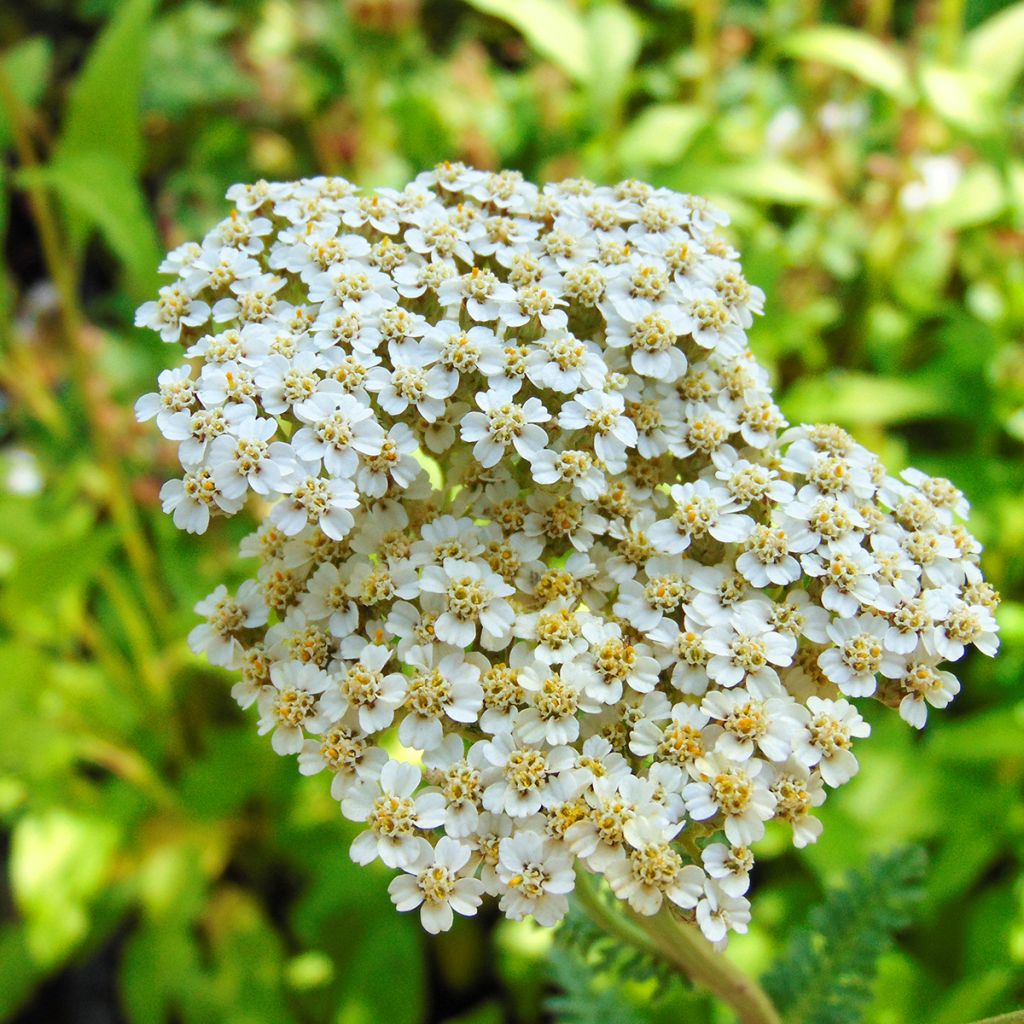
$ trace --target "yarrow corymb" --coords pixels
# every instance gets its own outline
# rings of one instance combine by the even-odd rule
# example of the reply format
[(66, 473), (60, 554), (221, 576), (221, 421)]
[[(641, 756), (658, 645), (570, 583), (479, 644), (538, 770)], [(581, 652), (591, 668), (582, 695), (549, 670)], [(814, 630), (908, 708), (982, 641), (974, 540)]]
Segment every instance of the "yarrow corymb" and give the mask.
[(995, 654), (997, 596), (978, 570), (979, 545), (961, 524), (968, 506), (954, 485), (912, 470), (889, 477), (879, 460), (837, 426), (787, 425), (745, 337), (764, 300), (717, 229), (727, 218), (703, 200), (630, 180), (608, 188), (578, 179), (537, 187), (515, 172), (488, 173), (446, 163), (401, 189), (363, 193), (341, 177), (231, 187), (235, 209), (202, 240), (175, 248), (160, 268), (173, 279), (136, 319), (185, 351), (182, 366), (165, 371), (136, 409), (179, 446), (182, 475), (164, 484), (161, 501), (179, 527), (197, 534), (248, 505), (264, 517), (240, 551), (258, 567), (233, 595), (221, 586), (196, 608), (206, 619), (189, 637), (194, 650), (242, 676), (232, 695), (259, 711), (258, 730), (304, 774), (327, 773), (343, 816), (362, 825), (350, 856), (394, 868), (392, 900), (437, 933), (493, 896), (508, 918), (559, 922), (580, 869), (598, 874), (638, 915), (654, 915), (667, 901), (718, 947), (748, 924), (751, 851), (772, 819), (788, 823), (797, 847), (819, 838), (815, 808), (858, 771), (854, 746), (870, 732), (854, 701), (873, 697), (919, 728), (960, 689), (944, 666), (972, 647)]

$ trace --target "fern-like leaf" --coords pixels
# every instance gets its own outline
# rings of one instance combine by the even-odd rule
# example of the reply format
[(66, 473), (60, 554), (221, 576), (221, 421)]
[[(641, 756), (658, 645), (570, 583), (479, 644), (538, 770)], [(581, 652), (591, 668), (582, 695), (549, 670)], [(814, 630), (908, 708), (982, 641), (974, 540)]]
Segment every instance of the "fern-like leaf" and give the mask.
[(851, 872), (844, 886), (830, 891), (823, 902), (810, 912), (807, 923), (792, 936), (787, 949), (764, 978), (764, 984), (788, 1024), (859, 1024), (871, 999), (879, 957), (890, 947), (894, 933), (908, 924), (921, 894), (919, 885), (925, 869), (925, 852), (919, 848), (902, 848), (874, 858), (863, 871)]

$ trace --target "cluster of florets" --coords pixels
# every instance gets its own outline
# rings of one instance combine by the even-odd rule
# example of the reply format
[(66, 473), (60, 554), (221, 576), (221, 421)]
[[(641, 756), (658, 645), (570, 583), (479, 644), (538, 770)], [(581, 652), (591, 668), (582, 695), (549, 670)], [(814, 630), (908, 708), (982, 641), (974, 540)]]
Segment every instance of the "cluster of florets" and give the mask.
[(259, 709), (259, 730), (306, 775), (326, 771), (343, 816), (363, 826), (350, 855), (401, 871), (389, 889), (400, 911), (418, 907), (429, 932), (444, 929), (491, 894), (508, 917), (554, 925), (565, 913), (577, 870), (596, 872), (639, 915), (655, 914), (666, 900), (718, 945), (747, 926), (751, 849), (772, 819), (788, 824), (797, 847), (817, 840), (822, 827), (813, 810), (858, 770), (853, 747), (870, 729), (849, 699), (876, 697), (918, 728), (958, 692), (958, 680), (941, 666), (972, 646), (994, 654), (996, 595), (978, 571), (979, 546), (960, 524), (968, 506), (952, 484), (911, 471), (891, 479), (877, 459), (836, 426), (787, 427), (744, 333), (764, 301), (716, 229), (726, 218), (702, 200), (631, 181), (604, 188), (578, 179), (538, 188), (514, 172), (486, 173), (446, 163), (402, 189), (364, 194), (339, 177), (231, 188), (237, 209), (202, 241), (175, 249), (161, 268), (175, 277), (137, 319), (185, 349), (186, 365), (166, 371), (137, 409), (179, 445), (183, 476), (164, 485), (161, 498), (179, 528), (202, 533), (214, 517), (236, 514), (253, 492), (263, 523), (241, 546), (259, 569), (234, 595), (221, 586), (197, 608), (208, 620), (191, 634), (192, 648), (241, 675), (234, 697)]

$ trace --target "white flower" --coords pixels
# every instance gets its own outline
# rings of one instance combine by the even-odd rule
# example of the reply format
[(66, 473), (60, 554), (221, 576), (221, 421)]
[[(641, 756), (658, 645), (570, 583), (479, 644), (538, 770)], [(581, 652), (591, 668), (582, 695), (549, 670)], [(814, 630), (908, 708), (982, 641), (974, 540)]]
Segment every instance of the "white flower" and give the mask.
[(680, 557), (659, 557), (648, 559), (645, 565), (647, 583), (641, 583), (635, 580), (624, 580), (619, 586), (619, 597), (614, 607), (614, 613), (621, 618), (627, 620), (638, 630), (650, 636), (665, 616), (675, 612), (685, 601), (691, 593), (687, 579), (689, 574), (685, 564)]
[(398, 738), (405, 746), (426, 750), (436, 748), (443, 740), (444, 718), (457, 723), (475, 723), (482, 705), (483, 693), (479, 683), (480, 673), (478, 666), (465, 660), (462, 651), (445, 652), (442, 647), (415, 647), (405, 655), (405, 662), (415, 670), (409, 678), (404, 703), (406, 713), (399, 728)]
[(846, 783), (858, 771), (858, 764), (851, 750), (852, 739), (870, 735), (870, 727), (847, 700), (834, 700), (811, 696), (807, 701), (806, 727), (793, 739), (793, 752), (795, 760), (808, 767), (817, 767), (827, 785), (835, 787)]
[[(634, 913), (653, 914), (668, 902), (690, 913), (717, 947), (747, 924), (751, 848), (774, 818), (802, 848), (823, 832), (814, 810), (858, 769), (851, 745), (870, 731), (849, 697), (874, 695), (918, 728), (960, 688), (941, 660), (997, 651), (996, 594), (979, 571), (980, 546), (959, 521), (968, 505), (950, 482), (910, 470), (891, 478), (878, 459), (836, 425), (787, 425), (745, 337), (765, 295), (746, 281), (735, 250), (713, 232), (726, 219), (703, 200), (630, 180), (606, 187), (581, 179), (536, 188), (516, 172), (485, 172), (446, 162), (402, 188), (365, 191), (334, 175), (231, 188), (237, 208), (200, 242), (181, 245), (161, 265), (171, 281), (137, 318), (183, 348), (183, 358), (135, 408), (175, 445), (184, 476), (163, 485), (161, 503), (180, 528), (197, 532), (245, 507), (263, 519), (240, 547), (256, 566), (233, 596), (222, 586), (196, 607), (207, 618), (190, 633), (191, 648), (241, 675), (231, 694), (243, 708), (259, 705), (259, 727), (280, 754), (297, 753), (300, 773), (326, 777), (346, 816), (364, 824), (351, 855), (404, 870), (389, 888), (400, 910), (418, 909), (427, 931), (442, 931), (491, 895), (508, 917), (558, 923), (578, 869), (602, 874)], [(390, 759), (396, 748), (423, 767)]]
[(792, 553), (804, 553), (817, 545), (816, 538), (799, 523), (784, 523), (776, 521), (770, 524), (757, 524), (745, 539), (744, 550), (738, 557), (736, 563), (737, 570), (754, 586), (763, 587), (774, 585), (784, 585), (796, 581), (801, 576), (801, 565)]
[(769, 622), (772, 607), (761, 601), (743, 601), (733, 608), (727, 624), (713, 628), (704, 633), (703, 645), (711, 655), (707, 668), (709, 678), (723, 687), (735, 687), (745, 680), (750, 693), (763, 697), (771, 696), (778, 688), (778, 675), (773, 666), (784, 667), (790, 664), (796, 649), (796, 639), (771, 629)]
[(303, 730), (316, 733), (323, 727), (323, 710), (318, 704), (318, 698), (328, 686), (329, 676), (311, 663), (289, 661), (275, 663), (269, 672), (273, 688), (260, 697), (259, 735), (270, 732), (273, 749), (280, 754), (296, 754), (301, 751), (304, 739)]
[(384, 496), (390, 488), (408, 489), (424, 471), (412, 453), (417, 449), (416, 437), (407, 425), (399, 422), (389, 428), (377, 453), (361, 455), (355, 482), (359, 492), (369, 498), (379, 498)]
[(822, 822), (811, 813), (812, 809), (821, 805), (826, 798), (821, 775), (817, 770), (813, 771), (794, 757), (783, 765), (773, 767), (774, 776), (770, 788), (776, 799), (775, 819), (791, 823), (794, 847), (802, 848), (817, 841), (823, 830)]
[(902, 674), (897, 677), (897, 682), (904, 694), (899, 705), (900, 716), (915, 728), (922, 729), (926, 723), (928, 705), (938, 709), (945, 708), (960, 691), (960, 683), (952, 673), (940, 670), (928, 661), (911, 660), (906, 666)]
[(708, 879), (705, 884), (703, 897), (697, 905), (696, 912), (697, 922), (704, 936), (718, 949), (723, 949), (728, 931), (732, 930), (742, 934), (746, 933), (750, 918), (750, 903), (745, 897), (729, 895), (716, 880)]
[(688, 768), (707, 752), (709, 739), (706, 729), (710, 720), (709, 715), (694, 704), (678, 703), (670, 707), (662, 694), (652, 694), (651, 697), (660, 697), (663, 707), (657, 711), (646, 700), (642, 708), (642, 715), (635, 724), (629, 743), (629, 749), (639, 757), (655, 754), (659, 762)]
[(188, 412), (193, 406), (196, 396), (195, 383), (192, 379), (191, 368), (187, 366), (164, 370), (158, 376), (159, 392), (143, 395), (135, 404), (136, 417), (141, 423), (156, 417), (158, 426), (162, 432), (166, 432), (168, 424), (175, 413)]
[(433, 353), (425, 346), (407, 342), (400, 345), (391, 344), (390, 349), (392, 369), (377, 365), (370, 371), (365, 385), (368, 390), (377, 393), (379, 406), (390, 415), (397, 416), (413, 405), (426, 422), (432, 423), (445, 413), (445, 400), (453, 394), (458, 383), (458, 374), (438, 364), (431, 365), (434, 361)]
[(351, 709), (357, 716), (361, 728), (368, 733), (380, 732), (390, 726), (407, 693), (408, 681), (401, 672), (384, 672), (392, 657), (391, 649), (379, 644), (365, 644), (357, 639), (359, 649), (357, 660), (340, 666), (340, 674), (335, 677), (336, 683), (323, 697), (321, 702), (325, 712), (336, 718), (341, 718)]
[(338, 721), (324, 727), (322, 733), (318, 738), (305, 740), (298, 757), (299, 769), (303, 775), (314, 775), (326, 769), (332, 775), (331, 794), (334, 799), (341, 801), (362, 781), (375, 781), (388, 760), (387, 754), (379, 747), (374, 745), (373, 737), (355, 726)]
[(419, 907), (421, 923), (426, 931), (432, 934), (448, 930), (452, 925), (454, 912), (467, 916), (474, 916), (482, 898), (483, 883), (472, 876), (471, 848), (446, 836), (440, 839), (433, 849), (426, 840), (418, 840), (416, 858), (402, 867), (406, 873), (395, 878), (387, 889), (398, 910), (405, 912)]
[(243, 502), (243, 496), (225, 494), (218, 486), (209, 469), (203, 468), (193, 472), (186, 472), (181, 480), (169, 480), (162, 485), (160, 495), (163, 511), (172, 514), (175, 525), (189, 533), (204, 533), (209, 525), (212, 510), (218, 510), (229, 515), (239, 510)]
[(331, 476), (353, 477), (358, 465), (358, 455), (375, 456), (380, 453), (385, 437), (384, 430), (374, 417), (372, 409), (350, 394), (322, 391), (298, 404), (295, 411), (299, 419), (308, 424), (297, 430), (292, 440), (293, 451), (303, 462), (313, 465), (321, 463)]
[(205, 654), (211, 663), (227, 668), (240, 668), (244, 649), (237, 635), (242, 631), (263, 625), (267, 622), (268, 614), (257, 583), (248, 579), (240, 586), (236, 596), (230, 596), (222, 584), (195, 606), (195, 611), (207, 618), (207, 622), (194, 627), (188, 637), (189, 645), (195, 654)]
[(788, 697), (759, 698), (742, 688), (730, 690), (717, 690), (706, 694), (700, 708), (711, 718), (721, 723), (723, 731), (716, 741), (715, 750), (737, 762), (746, 761), (758, 748), (769, 761), (782, 762), (789, 756), (792, 739), (799, 728), (798, 705)]
[(483, 749), (488, 762), (501, 771), (501, 775), (484, 790), (483, 803), (486, 809), (495, 813), (504, 813), (516, 818), (523, 818), (564, 801), (574, 794), (575, 784), (570, 772), (574, 762), (573, 751), (567, 746), (558, 746), (547, 749), (529, 744), (507, 732), (497, 734)]
[(446, 558), (442, 566), (426, 566), (419, 585), (424, 593), (437, 594), (443, 598), (443, 610), (434, 623), (435, 634), (439, 640), (460, 647), (468, 647), (477, 637), (478, 625), (480, 630), (480, 641), (485, 648), (495, 650), (504, 647), (510, 637), (515, 615), (507, 599), (516, 591), (490, 569), (478, 562)]
[(642, 376), (672, 383), (685, 373), (687, 366), (686, 355), (676, 343), (679, 336), (687, 332), (688, 322), (684, 312), (679, 307), (670, 305), (656, 305), (646, 300), (634, 300), (630, 305), (629, 313), (621, 319), (616, 318), (609, 321), (606, 343), (613, 348), (631, 348), (630, 362), (634, 371)]
[(437, 827), (444, 819), (444, 797), (440, 792), (425, 790), (415, 795), (422, 774), (414, 765), (390, 760), (384, 765), (376, 782), (363, 781), (351, 790), (341, 804), (342, 812), (349, 820), (366, 823), (369, 827), (357, 836), (351, 845), (350, 854), (355, 863), (366, 864), (378, 858), (390, 868), (404, 868), (415, 863), (420, 852), (420, 830)]
[(194, 297), (184, 285), (177, 283), (160, 288), (159, 300), (145, 303), (140, 307), (135, 316), (135, 327), (148, 327), (158, 332), (164, 342), (172, 343), (180, 339), (183, 328), (199, 326), (208, 322), (210, 315), (210, 308), (208, 304)]
[(613, 471), (620, 472), (624, 462), (627, 448), (635, 447), (637, 440), (637, 430), (635, 424), (625, 414), (625, 405), (622, 395), (595, 390), (590, 390), (578, 394), (573, 400), (563, 404), (558, 415), (558, 425), (567, 431), (588, 430), (593, 432), (594, 453)]
[(636, 816), (623, 825), (623, 833), (630, 847), (625, 855), (611, 861), (603, 871), (612, 889), (619, 898), (626, 900), (634, 911), (645, 916), (657, 914), (665, 898), (683, 909), (694, 909), (701, 894), (705, 877), (703, 870), (695, 865), (684, 865), (681, 855), (672, 847), (670, 841), (676, 829), (645, 816)]
[(230, 498), (242, 498), (249, 489), (263, 496), (281, 492), (296, 467), (292, 447), (283, 441), (271, 442), (277, 431), (277, 423), (271, 419), (247, 416), (237, 419), (230, 425), (230, 433), (224, 433), (213, 439), (209, 447), (208, 464), (217, 487)]
[(721, 815), (724, 820), (724, 829), (727, 839), (734, 845), (749, 846), (764, 836), (764, 822), (773, 816), (777, 798), (770, 792), (766, 780), (768, 765), (754, 757), (738, 765), (723, 754), (711, 753), (698, 759), (691, 770), (697, 780), (686, 785), (683, 792), (687, 813), (696, 820), (703, 821)]
[(297, 535), (306, 525), (317, 525), (327, 536), (337, 540), (344, 538), (352, 528), (355, 520), (350, 510), (358, 507), (359, 499), (355, 488), (350, 480), (343, 478), (325, 478), (312, 475), (311, 467), (300, 463), (294, 476), (285, 483), (286, 496), (275, 505), (271, 513), (271, 521), (289, 536)]
[(726, 895), (734, 897), (742, 896), (748, 890), (750, 882), (749, 873), (754, 863), (753, 855), (747, 846), (730, 847), (720, 843), (711, 843), (701, 851), (701, 858), (707, 875), (717, 883), (719, 887)]
[(860, 697), (872, 696), (876, 687), (876, 673), (880, 672), (889, 677), (897, 675), (902, 667), (902, 659), (886, 649), (885, 641), (889, 628), (887, 620), (873, 614), (863, 614), (855, 618), (842, 618), (834, 620), (828, 627), (827, 632), (834, 645), (819, 656), (818, 664), (827, 677), (847, 696)]
[(658, 521), (649, 531), (650, 540), (657, 550), (670, 554), (678, 554), (688, 548), (692, 540), (708, 535), (724, 543), (737, 543), (746, 539), (754, 527), (754, 521), (745, 515), (737, 514), (738, 505), (724, 488), (711, 486), (706, 480), (701, 479), (693, 483), (673, 486), (670, 491), (675, 507), (671, 520)]
[(472, 443), (474, 455), (484, 468), (496, 465), (505, 455), (510, 444), (524, 458), (531, 459), (547, 444), (548, 434), (538, 424), (547, 422), (550, 416), (538, 398), (529, 398), (522, 405), (512, 401), (508, 389), (499, 389), (476, 394), (476, 402), (482, 412), (468, 412), (461, 421), (461, 438)]
[(504, 886), (499, 906), (511, 920), (520, 920), (531, 914), (538, 924), (550, 927), (555, 925), (568, 911), (567, 895), (576, 887), (572, 853), (562, 844), (533, 831), (520, 831), (501, 841), (496, 875)]
[(558, 667), (542, 662), (523, 667), (519, 672), (518, 681), (530, 706), (519, 714), (516, 720), (516, 731), (524, 742), (538, 744), (544, 742), (552, 745), (565, 744), (576, 740), (579, 734), (579, 723), (577, 712), (589, 704), (583, 692), (590, 675), (584, 666), (571, 662)]

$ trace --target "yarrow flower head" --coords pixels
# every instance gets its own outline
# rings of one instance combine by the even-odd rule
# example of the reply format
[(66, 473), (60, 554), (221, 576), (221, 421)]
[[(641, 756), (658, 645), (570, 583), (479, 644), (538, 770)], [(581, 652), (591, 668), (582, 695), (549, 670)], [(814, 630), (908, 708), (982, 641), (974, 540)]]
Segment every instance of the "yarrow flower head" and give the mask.
[(361, 865), (378, 859), (397, 873), (389, 890), (399, 911), (417, 910), (427, 931), (441, 931), (491, 897), (508, 917), (557, 924), (580, 869), (596, 874), (641, 916), (669, 907), (720, 947), (749, 921), (748, 887), (756, 846), (771, 819), (789, 824), (797, 847), (819, 838), (815, 808), (858, 771), (855, 747), (871, 730), (853, 701), (881, 701), (917, 728), (958, 694), (959, 682), (944, 665), (972, 647), (995, 654), (997, 596), (978, 570), (979, 546), (961, 526), (967, 501), (950, 483), (912, 470), (892, 479), (876, 458), (836, 425), (787, 426), (745, 338), (764, 302), (717, 231), (727, 220), (704, 201), (630, 180), (607, 188), (580, 179), (537, 187), (513, 172), (490, 173), (447, 162), (398, 190), (364, 193), (338, 177), (231, 188), (236, 210), (198, 245), (179, 247), (160, 268), (173, 278), (136, 316), (185, 356), (136, 407), (177, 445), (182, 471), (160, 493), (177, 526), (195, 534), (249, 506), (265, 518), (241, 549), (257, 568), (233, 595), (222, 586), (196, 607), (205, 620), (189, 634), (193, 650), (242, 675), (232, 692), (242, 707), (259, 707), (258, 729), (305, 774), (326, 773), (342, 814), (359, 826), (350, 854)]

